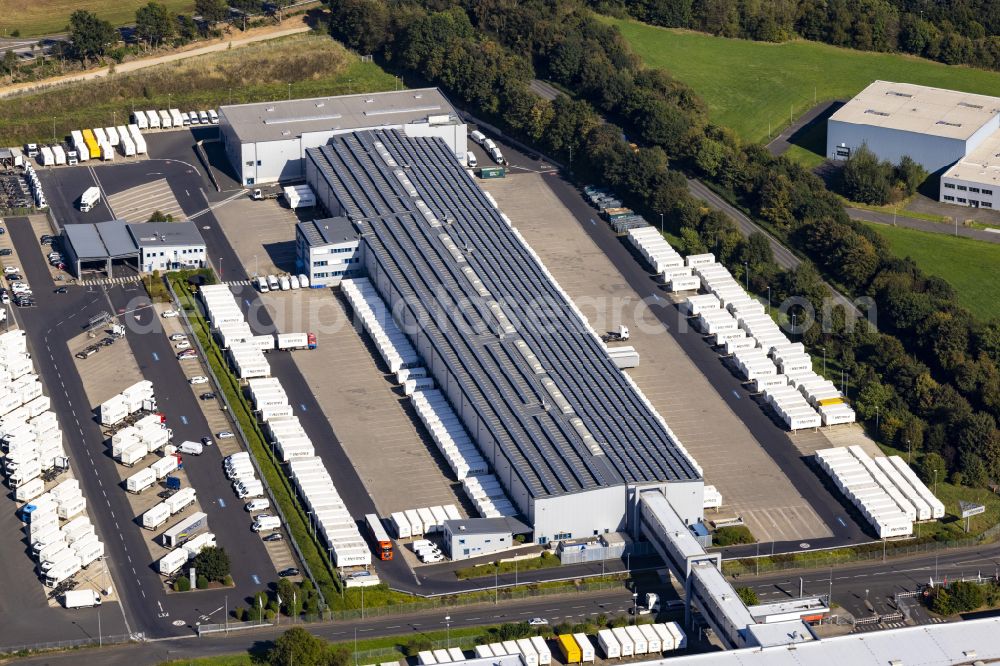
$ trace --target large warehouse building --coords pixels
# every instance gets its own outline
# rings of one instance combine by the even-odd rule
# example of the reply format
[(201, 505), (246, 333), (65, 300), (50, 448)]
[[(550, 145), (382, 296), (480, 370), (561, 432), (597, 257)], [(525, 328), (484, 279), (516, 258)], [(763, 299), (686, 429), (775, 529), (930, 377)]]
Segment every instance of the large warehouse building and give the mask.
[(467, 173), (446, 142), (379, 130), (335, 136), (327, 146), (306, 150), (306, 180), (332, 215), (347, 217), (361, 230), (361, 265), (413, 345), (517, 508), (526, 516), (538, 543), (626, 530), (638, 534), (638, 492), (659, 488), (685, 523), (700, 522), (703, 514), (703, 483), (701, 471), (642, 393), (611, 361), (598, 338), (528, 245)]
[(906, 154), (919, 163), (930, 173), (942, 173), (939, 201), (977, 207), (995, 207), (1000, 158), (1000, 98), (903, 83), (875, 81), (832, 115), (827, 123), (827, 158), (846, 161), (863, 143), (880, 158), (896, 163)]
[(223, 106), (220, 110), (220, 137), (230, 163), (241, 184), (249, 185), (300, 180), (304, 177), (303, 164), (306, 149), (325, 145), (333, 136), (358, 130), (380, 128), (401, 130), (408, 136), (429, 136), (442, 138), (457, 158), (464, 162), (467, 149), (466, 126), (451, 104), (437, 88), (427, 88), (341, 96)]

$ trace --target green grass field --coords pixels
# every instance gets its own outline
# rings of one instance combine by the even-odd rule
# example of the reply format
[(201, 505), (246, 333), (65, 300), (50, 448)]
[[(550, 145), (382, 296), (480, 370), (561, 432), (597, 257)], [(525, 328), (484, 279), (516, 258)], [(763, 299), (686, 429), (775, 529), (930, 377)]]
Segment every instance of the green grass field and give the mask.
[[(37, 36), (63, 32), (68, 25), (70, 15), (79, 8), (93, 11), (101, 18), (107, 20), (116, 26), (134, 23), (136, 9), (147, 4), (147, 0), (89, 0), (85, 2), (78, 0), (36, 0), (29, 2), (22, 0), (0, 0), (0, 36), (8, 36), (17, 29), (22, 37)], [(159, 0), (173, 13), (192, 13), (194, 5), (194, 0)]]
[(133, 109), (168, 108), (215, 108), (224, 104), (292, 98), (303, 98), (359, 92), (391, 90), (396, 86), (396, 79), (373, 63), (362, 61), (328, 36), (309, 33), (256, 44), (248, 48), (223, 51), (129, 73), (112, 75), (98, 80), (57, 86), (40, 92), (0, 100), (0, 145), (17, 145), (29, 142), (53, 143), (53, 134), (58, 141), (75, 129), (124, 123)]
[(873, 228), (889, 240), (893, 252), (902, 257), (911, 256), (925, 272), (944, 278), (954, 287), (960, 304), (971, 311), (975, 316), (984, 319), (1000, 316), (1000, 287), (996, 279), (997, 270), (1000, 265), (1000, 245), (981, 241), (884, 225), (871, 224)]
[[(721, 38), (694, 32), (654, 27), (632, 21), (607, 19), (616, 25), (648, 66), (662, 68), (692, 87), (708, 104), (713, 122), (730, 127), (750, 141), (766, 141), (770, 127), (772, 136), (789, 123), (789, 117), (796, 118), (819, 102), (850, 98), (875, 79), (915, 83), (984, 94), (995, 94), (1000, 87), (1000, 73), (961, 67), (951, 67), (914, 57), (849, 50), (802, 40), (778, 44)], [(815, 132), (805, 138), (806, 144), (825, 152), (825, 132)], [(795, 146), (789, 155), (803, 158), (809, 151)]]
[[(75, 11), (81, 9), (89, 10), (116, 26), (134, 23), (136, 9), (147, 4), (147, 0), (89, 0), (85, 2), (78, 0), (36, 0), (29, 2), (22, 0), (0, 0), (0, 36), (10, 36), (12, 31), (18, 30), (23, 38), (64, 32), (68, 25), (70, 15)], [(159, 0), (172, 13), (192, 13), (194, 6), (194, 0)]]

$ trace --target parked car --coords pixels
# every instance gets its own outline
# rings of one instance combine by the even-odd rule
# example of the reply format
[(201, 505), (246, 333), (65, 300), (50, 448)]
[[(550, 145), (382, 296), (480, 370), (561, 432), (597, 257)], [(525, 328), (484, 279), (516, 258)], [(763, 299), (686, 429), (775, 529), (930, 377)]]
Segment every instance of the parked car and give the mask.
[(270, 542), (275, 542), (283, 540), (283, 535), (280, 533), (273, 533), (264, 537), (263, 536), (263, 541)]
[(547, 619), (538, 617), (529, 619), (529, 626), (545, 626), (549, 624)]
[(197, 353), (194, 349), (190, 349), (184, 351), (177, 354), (177, 359), (180, 360), (192, 359), (197, 358)]
[(214, 392), (205, 392), (200, 395), (199, 398), (204, 401), (211, 400), (215, 399), (216, 395)]
[(226, 439), (231, 438), (235, 436), (233, 432), (227, 431), (221, 431), (215, 434), (218, 439)]
[(190, 378), (188, 382), (192, 385), (198, 385), (207, 384), (209, 381), (208, 377), (199, 375)]
[(287, 577), (296, 576), (300, 574), (299, 569), (292, 567), (279, 571), (279, 577)]
[(67, 287), (63, 286), (58, 288), (54, 290), (54, 293), (59, 294), (64, 294), (68, 293), (68, 291)]
[(4, 274), (10, 274), (19, 273), (20, 271), (18, 267), (14, 266), (6, 266), (3, 270)]
[(0, 256), (10, 256), (13, 254), (13, 250), (10, 248), (3, 248), (1, 249), (0, 250)]
[(176, 333), (169, 336), (170, 341), (179, 341), (188, 339), (186, 334), (180, 333)]
[(181, 340), (174, 344), (176, 349), (189, 349), (191, 346), (190, 342), (186, 340)]
[(175, 318), (179, 316), (178, 312), (174, 310), (167, 310), (161, 313), (161, 318)]
[(211, 446), (213, 443), (212, 437), (206, 436), (201, 438), (201, 443), (205, 446)]

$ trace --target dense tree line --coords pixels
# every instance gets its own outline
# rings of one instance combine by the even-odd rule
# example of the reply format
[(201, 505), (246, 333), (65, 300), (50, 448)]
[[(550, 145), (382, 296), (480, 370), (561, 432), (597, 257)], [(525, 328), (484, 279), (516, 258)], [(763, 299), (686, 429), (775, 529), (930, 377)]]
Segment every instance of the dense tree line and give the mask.
[(993, 0), (791, 0), (752, 1), (744, 0), (591, 0), (591, 4), (599, 10), (619, 14), (627, 14), (646, 22), (667, 27), (689, 28), (717, 35), (767, 41), (783, 41), (797, 36), (838, 46), (873, 51), (909, 53), (950, 64), (966, 64), (991, 69), (1000, 69), (1000, 2)]
[(859, 149), (853, 152), (840, 175), (841, 193), (852, 201), (877, 205), (884, 205), (913, 195), (928, 175), (925, 169), (911, 158), (904, 155), (898, 164), (894, 165), (886, 160), (880, 160), (866, 145), (862, 145)]
[[(843, 381), (861, 417), (878, 426), (881, 441), (939, 456), (942, 474), (977, 485), (1000, 473), (1000, 435), (995, 425), (1000, 403), (1000, 322), (980, 323), (958, 306), (948, 283), (925, 275), (911, 261), (895, 259), (881, 236), (848, 218), (839, 200), (814, 173), (783, 157), (774, 157), (758, 144), (745, 144), (729, 130), (708, 124), (703, 103), (688, 87), (661, 71), (643, 70), (617, 30), (594, 19), (576, 0), (386, 2), (382, 0), (339, 0), (331, 3), (331, 31), (338, 39), (445, 88), (451, 95), (506, 129), (570, 163), (577, 177), (613, 187), (630, 205), (654, 221), (663, 215), (689, 252), (711, 251), (758, 294), (767, 293), (775, 304), (793, 295), (808, 302), (789, 311), (801, 322), (814, 315), (819, 325), (804, 328), (800, 338), (816, 354), (821, 347), (842, 367)], [(790, 273), (775, 265), (766, 239), (757, 235), (744, 239), (732, 221), (689, 196), (682, 170), (702, 176), (814, 261)], [(841, 307), (828, 307), (829, 292), (820, 271), (851, 294), (870, 297), (877, 306), (879, 331), (863, 322), (850, 323)], [(535, 72), (575, 92), (575, 98), (560, 96), (550, 103), (529, 92), (527, 85)]]

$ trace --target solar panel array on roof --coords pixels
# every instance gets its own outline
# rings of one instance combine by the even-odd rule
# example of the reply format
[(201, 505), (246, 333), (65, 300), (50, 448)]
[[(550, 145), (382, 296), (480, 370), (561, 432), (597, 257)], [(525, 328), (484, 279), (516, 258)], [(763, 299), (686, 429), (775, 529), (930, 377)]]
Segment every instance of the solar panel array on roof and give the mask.
[(459, 164), (443, 141), (436, 138), (408, 138), (394, 131), (365, 131), (333, 137), (329, 145), (306, 152), (348, 216), (358, 224), (366, 247), (366, 269), (388, 276), (437, 352), (443, 358), (472, 406), (533, 498), (556, 495), (625, 483), (700, 479), (697, 469), (645, 398), (608, 358), (601, 344), (535, 256)]

